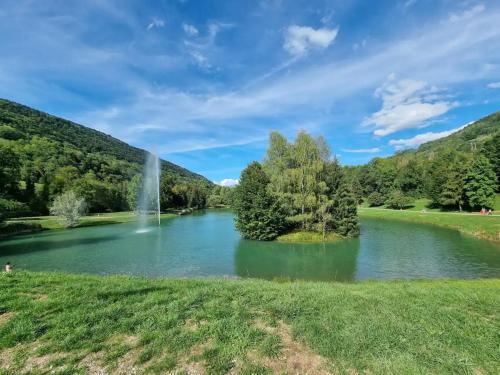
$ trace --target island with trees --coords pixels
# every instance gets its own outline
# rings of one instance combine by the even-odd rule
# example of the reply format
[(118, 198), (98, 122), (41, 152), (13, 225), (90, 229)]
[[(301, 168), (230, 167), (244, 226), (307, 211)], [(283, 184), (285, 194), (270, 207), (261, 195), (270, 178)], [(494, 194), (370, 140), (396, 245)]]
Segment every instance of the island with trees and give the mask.
[(243, 170), (239, 185), (236, 189), (234, 199), (234, 207), (236, 215), (236, 226), (244, 238), (260, 240), (272, 240), (277, 238), (286, 241), (322, 241), (357, 236), (359, 232), (356, 203), (346, 183), (343, 170), (337, 160), (331, 156), (329, 147), (323, 137), (314, 138), (305, 132), (299, 132), (294, 143), (289, 143), (285, 137), (277, 132), (270, 134), (270, 144), (263, 164), (254, 161)]

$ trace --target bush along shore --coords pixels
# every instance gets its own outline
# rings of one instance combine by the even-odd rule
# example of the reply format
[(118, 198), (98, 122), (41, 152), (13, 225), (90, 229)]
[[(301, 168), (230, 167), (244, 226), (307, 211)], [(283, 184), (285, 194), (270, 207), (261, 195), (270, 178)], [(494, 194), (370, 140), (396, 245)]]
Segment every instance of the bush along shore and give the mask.
[(275, 282), (251, 280), (155, 280), (120, 276), (106, 277), (15, 271), (0, 275), (0, 373), (8, 375), (26, 373), (94, 374), (106, 372), (240, 374), (302, 373), (315, 374), (357, 373), (386, 374), (390, 373), (491, 374), (500, 372), (499, 333), (500, 280), (373, 281), (354, 283)]

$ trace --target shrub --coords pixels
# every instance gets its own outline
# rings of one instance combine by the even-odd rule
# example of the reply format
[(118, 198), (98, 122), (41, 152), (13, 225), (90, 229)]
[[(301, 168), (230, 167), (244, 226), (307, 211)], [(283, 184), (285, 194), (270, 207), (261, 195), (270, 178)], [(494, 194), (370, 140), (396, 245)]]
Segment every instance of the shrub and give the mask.
[(86, 213), (86, 204), (84, 198), (78, 197), (76, 195), (73, 191), (68, 191), (56, 197), (51, 207), (50, 208), (50, 212), (52, 215), (59, 216), (61, 224), (67, 228), (76, 226), (78, 224), (80, 217)]
[(374, 207), (383, 205), (385, 202), (385, 197), (380, 193), (375, 191), (368, 196), (367, 200), (369, 204), (370, 207)]
[(388, 198), (387, 202), (386, 202), (389, 208), (398, 209), (403, 209), (409, 207), (413, 204), (414, 200), (412, 197), (406, 195), (402, 192), (400, 190), (396, 190), (392, 192), (391, 192)]

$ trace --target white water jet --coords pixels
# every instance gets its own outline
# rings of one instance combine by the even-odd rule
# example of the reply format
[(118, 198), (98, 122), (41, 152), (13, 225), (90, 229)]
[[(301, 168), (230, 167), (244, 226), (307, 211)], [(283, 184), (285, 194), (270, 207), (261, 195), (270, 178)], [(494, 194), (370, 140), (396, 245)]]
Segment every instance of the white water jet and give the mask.
[(139, 228), (136, 233), (143, 233), (152, 229), (148, 227), (148, 219), (150, 214), (153, 213), (157, 216), (157, 222), (160, 227), (160, 198), (159, 187), (161, 170), (160, 169), (160, 162), (156, 152), (148, 153), (144, 167), (142, 186), (139, 196), (138, 208), (139, 218)]

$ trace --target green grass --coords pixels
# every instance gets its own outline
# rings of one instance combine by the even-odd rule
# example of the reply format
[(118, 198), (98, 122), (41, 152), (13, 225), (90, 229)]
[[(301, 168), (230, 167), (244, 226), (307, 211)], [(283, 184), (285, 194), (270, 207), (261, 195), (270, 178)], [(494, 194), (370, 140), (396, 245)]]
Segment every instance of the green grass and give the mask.
[(407, 210), (392, 210), (380, 208), (366, 208), (360, 207), (358, 211), (360, 218), (366, 218), (389, 219), (436, 225), (448, 228), (455, 229), (465, 234), (494, 241), (500, 241), (500, 216), (482, 216), (477, 213), (433, 212), (426, 212)]
[(115, 276), (109, 277), (20, 272), (0, 275), (0, 374), (17, 374), (31, 367), (33, 373), (57, 373), (85, 373), (87, 364), (95, 370), (136, 369), (141, 373), (162, 373), (169, 371), (205, 370), (209, 374), (221, 374), (231, 371), (242, 374), (291, 373), (314, 373), (320, 366), (334, 373), (409, 374), (437, 373), (447, 374), (499, 373), (500, 354), (498, 347), (500, 340), (499, 310), (500, 302), (500, 280), (452, 281), (441, 280), (344, 283), (274, 282), (251, 280), (156, 280)]
[[(419, 198), (413, 202), (411, 207), (407, 208), (406, 211), (420, 211), (424, 210), (428, 212), (451, 212), (449, 211), (444, 211), (439, 208), (434, 208), (430, 206), (431, 200), (427, 198)], [(493, 206), (494, 211), (500, 212), (500, 194), (496, 194)], [(363, 208), (370, 208), (367, 202), (365, 200), (360, 207)], [(375, 208), (388, 208), (386, 205)]]
[[(83, 227), (99, 225), (115, 224), (129, 222), (137, 220), (137, 216), (132, 212), (116, 212), (114, 213), (108, 213), (94, 214), (82, 217), (78, 226), (79, 227)], [(20, 222), (33, 223), (41, 225), (43, 229), (48, 230), (59, 229), (63, 229), (63, 227), (59, 222), (58, 218), (53, 216), (40, 216), (38, 217), (27, 217), (12, 219), (8, 222)], [(161, 218), (167, 218), (176, 217), (177, 215), (170, 213), (161, 214)]]
[(318, 242), (328, 242), (337, 241), (343, 238), (339, 235), (332, 232), (327, 232), (324, 239), (322, 233), (309, 231), (294, 231), (289, 233), (281, 235), (276, 238), (276, 241), (283, 242), (296, 243), (313, 242), (317, 243)]

